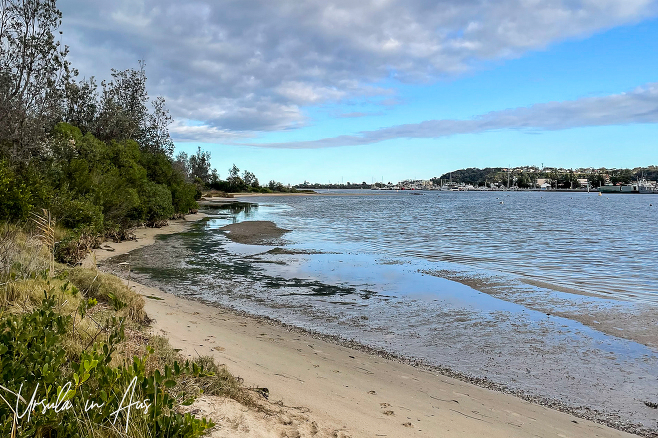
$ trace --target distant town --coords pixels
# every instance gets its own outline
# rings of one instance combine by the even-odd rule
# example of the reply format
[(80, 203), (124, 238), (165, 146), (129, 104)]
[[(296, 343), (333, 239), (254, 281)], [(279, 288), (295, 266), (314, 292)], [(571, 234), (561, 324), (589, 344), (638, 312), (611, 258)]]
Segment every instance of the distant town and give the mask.
[(410, 179), (396, 182), (373, 182), (369, 184), (365, 182), (357, 183), (351, 182), (330, 184), (310, 183), (308, 181), (294, 186), (295, 189), (360, 189), (383, 190), (448, 190), (455, 191), (488, 190), (574, 190), (582, 191), (595, 190), (614, 192), (658, 193), (658, 166), (639, 167), (632, 169), (586, 168), (572, 169), (549, 167), (524, 166), (511, 168), (469, 168), (456, 170), (427, 180)]

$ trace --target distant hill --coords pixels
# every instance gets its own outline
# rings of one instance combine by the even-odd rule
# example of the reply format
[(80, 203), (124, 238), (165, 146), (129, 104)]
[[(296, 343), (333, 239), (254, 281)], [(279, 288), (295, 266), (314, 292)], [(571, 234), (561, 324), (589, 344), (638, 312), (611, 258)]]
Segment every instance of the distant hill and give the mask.
[(542, 178), (553, 182), (557, 181), (560, 187), (574, 187), (578, 179), (588, 179), (593, 186), (597, 187), (608, 181), (614, 184), (619, 183), (626, 184), (644, 178), (651, 181), (658, 181), (658, 166), (639, 167), (631, 169), (582, 168), (578, 169), (548, 168), (540, 169), (534, 166), (525, 166), (508, 169), (499, 167), (489, 168), (470, 168), (455, 170), (431, 179), (436, 186), (449, 181), (460, 184), (471, 184), (475, 186), (489, 185), (493, 183), (506, 186), (509, 177), (510, 185), (516, 185), (520, 187), (531, 187), (536, 183), (537, 179)]
[(444, 183), (452, 179), (453, 182), (458, 183), (471, 184), (475, 186), (480, 185), (484, 185), (488, 182), (498, 182), (507, 178), (506, 173), (502, 168), (499, 167), (495, 168), (486, 168), (482, 169), (476, 168), (469, 168), (457, 170), (444, 174), (437, 178), (432, 178), (433, 184), (439, 184), (442, 179)]

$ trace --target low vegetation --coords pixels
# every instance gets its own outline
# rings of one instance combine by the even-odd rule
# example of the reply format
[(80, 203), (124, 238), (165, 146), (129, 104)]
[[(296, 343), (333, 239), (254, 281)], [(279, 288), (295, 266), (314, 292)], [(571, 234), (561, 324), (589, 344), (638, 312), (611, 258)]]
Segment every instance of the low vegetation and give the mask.
[[(0, 231), (0, 301), (0, 377), (2, 381), (0, 405), (0, 435), (10, 437), (197, 437), (213, 426), (212, 422), (179, 412), (179, 406), (190, 404), (200, 394), (217, 395), (232, 398), (248, 406), (255, 404), (250, 394), (224, 367), (216, 365), (210, 357), (199, 357), (194, 362), (184, 360), (169, 344), (165, 338), (149, 335), (143, 299), (117, 278), (94, 269), (72, 268), (57, 264), (51, 272), (50, 250), (38, 237), (29, 235), (12, 226), (4, 225)], [(126, 394), (137, 404), (128, 411)], [(31, 410), (29, 406), (32, 394), (36, 395)]]
[(143, 298), (110, 275), (74, 266), (105, 239), (132, 239), (132, 228), (143, 225), (158, 227), (197, 208), (196, 201), (216, 173), (209, 170), (209, 154), (202, 152), (183, 160), (173, 158), (174, 146), (167, 127), (172, 122), (162, 97), (150, 99), (147, 92), (145, 66), (141, 61), (138, 69), (111, 70), (111, 79), (97, 84), (94, 78), (77, 81), (77, 71), (67, 60), (68, 48), (59, 44), (62, 15), (54, 0), (3, 0), (0, 21), (0, 437), (197, 437), (213, 426), (212, 422), (182, 412), (179, 406), (191, 403), (200, 393), (230, 397), (248, 405), (253, 401), (237, 379), (206, 356), (188, 362), (172, 349), (165, 338), (149, 335)]

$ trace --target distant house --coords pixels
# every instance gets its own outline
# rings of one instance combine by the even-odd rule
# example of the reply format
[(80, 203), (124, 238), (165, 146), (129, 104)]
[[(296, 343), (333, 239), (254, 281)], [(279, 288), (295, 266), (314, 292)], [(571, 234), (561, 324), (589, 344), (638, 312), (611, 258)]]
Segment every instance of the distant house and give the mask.
[(578, 183), (579, 183), (580, 187), (587, 187), (588, 183), (588, 179), (584, 178), (581, 178), (577, 179)]
[(542, 182), (544, 183), (540, 184), (540, 189), (543, 190), (549, 190), (551, 189), (551, 185), (547, 182)]

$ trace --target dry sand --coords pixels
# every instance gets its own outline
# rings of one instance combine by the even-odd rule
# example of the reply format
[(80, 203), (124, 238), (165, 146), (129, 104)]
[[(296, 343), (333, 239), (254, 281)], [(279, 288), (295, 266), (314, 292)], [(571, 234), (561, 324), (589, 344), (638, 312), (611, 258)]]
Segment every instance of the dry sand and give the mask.
[[(145, 297), (147, 314), (154, 319), (152, 332), (167, 336), (173, 346), (187, 356), (212, 355), (249, 386), (269, 388), (270, 402), (263, 400), (274, 413), (270, 415), (223, 399), (202, 397), (188, 409), (196, 414), (210, 416), (217, 424), (213, 437), (555, 437), (629, 437), (633, 435), (524, 401), (518, 398), (407, 365), (323, 341), (259, 319), (241, 316), (219, 308), (188, 300), (132, 282), (130, 286)], [(153, 241), (155, 234), (177, 232), (185, 228), (185, 221), (178, 221), (166, 228), (139, 232), (137, 241), (110, 245), (115, 251), (96, 250), (96, 260), (124, 253)]]

